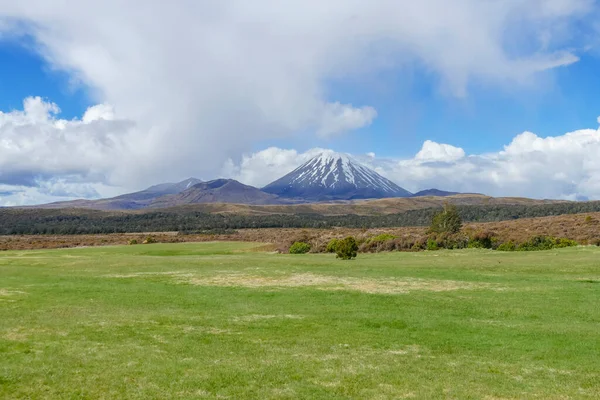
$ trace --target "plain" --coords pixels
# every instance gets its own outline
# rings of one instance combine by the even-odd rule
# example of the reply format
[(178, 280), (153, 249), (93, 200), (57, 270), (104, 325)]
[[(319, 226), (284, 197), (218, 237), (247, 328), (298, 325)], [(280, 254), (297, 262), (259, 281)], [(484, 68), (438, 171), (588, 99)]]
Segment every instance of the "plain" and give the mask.
[(362, 254), (354, 261), (342, 261), (329, 254), (284, 255), (261, 252), (258, 243), (188, 243), (4, 252), (0, 253), (0, 398), (126, 398), (130, 399), (197, 398), (312, 398), (427, 399), (598, 398), (600, 394), (600, 308), (600, 248), (579, 247), (554, 251), (508, 253), (484, 250)]

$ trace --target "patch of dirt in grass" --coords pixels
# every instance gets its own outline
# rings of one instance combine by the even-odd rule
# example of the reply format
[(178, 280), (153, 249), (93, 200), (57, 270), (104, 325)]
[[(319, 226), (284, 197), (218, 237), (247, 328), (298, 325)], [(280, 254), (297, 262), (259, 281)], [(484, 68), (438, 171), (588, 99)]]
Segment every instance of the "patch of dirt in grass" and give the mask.
[(581, 278), (577, 278), (576, 281), (581, 283), (585, 283), (600, 284), (600, 278), (594, 277), (595, 278), (583, 277)]
[(28, 333), (20, 329), (16, 328), (12, 329), (8, 329), (3, 336), (4, 339), (11, 341), (26, 341), (29, 337)]
[[(11, 328), (6, 330), (2, 336), (4, 339), (11, 341), (27, 341), (31, 335), (40, 334), (46, 334), (50, 332), (47, 329), (37, 328), (30, 329), (22, 327)], [(57, 332), (62, 336), (64, 336), (63, 332)]]
[(401, 349), (394, 350), (390, 350), (386, 353), (396, 355), (408, 355), (410, 354), (415, 355), (421, 352), (420, 346), (416, 345), (411, 345)]
[(222, 335), (235, 334), (237, 333), (230, 330), (211, 327), (202, 327), (190, 326), (186, 326), (182, 329), (184, 333), (193, 333), (195, 332), (216, 335)]
[(0, 288), (0, 297), (8, 297), (12, 296), (28, 294), (26, 292), (18, 290), (14, 290), (2, 288)]
[(305, 317), (298, 315), (287, 314), (283, 315), (260, 315), (254, 314), (256, 315), (249, 315), (238, 317), (231, 319), (235, 322), (249, 322), (265, 320), (276, 319), (302, 319)]
[(137, 272), (125, 274), (114, 274), (104, 275), (104, 277), (113, 278), (132, 278), (141, 277), (164, 276), (194, 276), (191, 274), (189, 274), (184, 271), (165, 271), (161, 272)]
[(460, 281), (411, 278), (399, 279), (385, 279), (341, 277), (305, 273), (283, 276), (261, 276), (242, 274), (230, 274), (204, 277), (184, 276), (180, 275), (176, 276), (176, 282), (201, 286), (239, 287), (254, 288), (279, 288), (314, 287), (321, 290), (350, 290), (373, 294), (400, 294), (420, 290), (437, 292), (474, 289), (488, 289), (497, 290), (501, 289), (496, 285), (485, 283), (466, 282)]
[(14, 302), (18, 301), (14, 298), (19, 296), (26, 295), (27, 293), (23, 291), (10, 289), (2, 288), (0, 288), (0, 302), (14, 303)]

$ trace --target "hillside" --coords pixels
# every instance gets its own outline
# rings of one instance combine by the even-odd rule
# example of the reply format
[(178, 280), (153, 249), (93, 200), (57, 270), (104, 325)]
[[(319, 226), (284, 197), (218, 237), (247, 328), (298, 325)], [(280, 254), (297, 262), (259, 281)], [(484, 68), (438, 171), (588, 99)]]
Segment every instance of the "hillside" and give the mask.
[[(10, 208), (0, 209), (0, 234), (71, 234), (133, 232), (160, 232), (170, 231), (191, 232), (205, 230), (220, 230), (254, 228), (331, 228), (335, 227), (358, 228), (421, 226), (428, 226), (434, 214), (444, 202), (438, 201), (437, 206), (432, 202), (428, 208), (412, 209), (397, 213), (375, 213), (371, 207), (370, 214), (321, 214), (313, 212), (300, 212), (304, 205), (288, 206), (256, 206), (262, 213), (220, 212), (209, 213), (207, 209), (198, 209), (198, 205), (153, 210), (123, 211), (106, 211), (75, 209), (62, 210), (58, 209), (22, 209)], [(517, 204), (495, 204), (490, 200), (485, 204), (458, 205), (459, 212), (465, 222), (481, 222), (498, 221), (566, 214), (588, 213), (600, 211), (600, 202), (566, 202), (534, 204), (523, 204), (522, 199), (516, 199)], [(296, 213), (281, 213), (275, 212), (282, 207), (295, 209)]]
[(192, 204), (214, 203), (255, 204), (274, 204), (280, 202), (277, 196), (273, 195), (231, 179), (219, 179), (211, 181), (199, 183), (194, 185), (179, 193), (154, 199), (148, 206), (148, 208), (162, 208)]
[(513, 197), (501, 197), (497, 198), (476, 194), (460, 194), (445, 197), (433, 196), (376, 199), (332, 202), (293, 204), (265, 205), (231, 204), (218, 203), (206, 204), (192, 204), (176, 207), (171, 207), (165, 210), (172, 212), (186, 212), (191, 211), (209, 213), (226, 213), (246, 215), (292, 214), (345, 215), (349, 214), (371, 216), (402, 213), (408, 211), (442, 206), (446, 202), (457, 205), (536, 205), (562, 203), (566, 202), (559, 200), (541, 200)]

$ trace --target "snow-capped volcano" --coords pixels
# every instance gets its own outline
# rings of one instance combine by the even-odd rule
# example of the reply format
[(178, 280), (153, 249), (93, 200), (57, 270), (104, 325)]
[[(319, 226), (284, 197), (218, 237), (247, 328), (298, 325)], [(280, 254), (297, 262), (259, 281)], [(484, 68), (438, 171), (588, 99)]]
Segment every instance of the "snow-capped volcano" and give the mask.
[(264, 187), (263, 191), (283, 197), (296, 197), (308, 200), (341, 200), (394, 197), (408, 197), (412, 194), (370, 169), (362, 165), (347, 155), (329, 151), (325, 151), (307, 162), (288, 174)]

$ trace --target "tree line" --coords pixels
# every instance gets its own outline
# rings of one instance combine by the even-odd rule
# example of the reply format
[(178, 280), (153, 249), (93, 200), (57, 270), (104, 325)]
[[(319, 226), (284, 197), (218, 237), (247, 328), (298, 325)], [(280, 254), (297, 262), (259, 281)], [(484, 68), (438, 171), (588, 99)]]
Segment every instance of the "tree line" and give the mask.
[[(329, 228), (333, 227), (366, 228), (416, 226), (429, 226), (435, 213), (439, 212), (440, 207), (424, 209), (412, 210), (397, 214), (368, 216), (352, 215), (327, 216), (316, 214), (280, 214), (262, 215), (212, 214), (186, 210), (166, 211), (151, 211), (135, 213), (113, 212), (90, 210), (57, 210), (0, 208), (0, 235), (27, 234), (89, 234), (112, 233), (157, 232), (173, 231), (186, 232), (232, 229), (261, 228)], [(572, 202), (536, 205), (465, 205), (455, 207), (464, 222), (487, 222), (536, 217), (593, 212), (600, 212), (600, 200), (591, 202)]]

